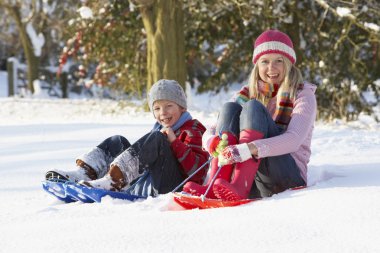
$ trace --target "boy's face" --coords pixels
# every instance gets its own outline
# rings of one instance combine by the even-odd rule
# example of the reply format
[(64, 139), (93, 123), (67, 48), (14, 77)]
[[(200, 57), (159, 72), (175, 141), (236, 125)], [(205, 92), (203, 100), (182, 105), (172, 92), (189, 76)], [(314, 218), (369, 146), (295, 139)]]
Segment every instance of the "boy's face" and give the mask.
[(171, 127), (177, 122), (180, 117), (182, 113), (186, 111), (187, 110), (181, 107), (177, 104), (171, 101), (167, 100), (158, 100), (153, 103), (153, 106), (152, 108), (155, 119), (163, 126), (166, 127)]

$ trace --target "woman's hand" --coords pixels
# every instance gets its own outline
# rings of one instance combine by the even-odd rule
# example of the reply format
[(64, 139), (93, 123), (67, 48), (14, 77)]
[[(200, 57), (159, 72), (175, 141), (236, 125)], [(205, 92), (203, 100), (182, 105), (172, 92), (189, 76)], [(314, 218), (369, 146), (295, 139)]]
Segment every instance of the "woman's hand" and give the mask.
[(244, 143), (240, 144), (227, 146), (219, 155), (218, 158), (218, 162), (219, 166), (223, 166), (223, 165), (236, 163), (241, 162), (243, 162), (253, 157), (252, 156), (252, 155), (249, 147), (247, 143)]
[(172, 128), (170, 127), (165, 127), (161, 129), (161, 132), (167, 136), (169, 142), (172, 143), (176, 138), (175, 134)]

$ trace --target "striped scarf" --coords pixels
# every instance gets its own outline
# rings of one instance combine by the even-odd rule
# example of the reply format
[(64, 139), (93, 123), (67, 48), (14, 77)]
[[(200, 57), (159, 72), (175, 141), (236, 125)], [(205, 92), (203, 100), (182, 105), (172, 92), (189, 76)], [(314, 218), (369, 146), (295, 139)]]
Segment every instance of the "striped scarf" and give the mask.
[[(274, 114), (272, 117), (275, 123), (282, 129), (286, 129), (291, 119), (291, 115), (293, 110), (294, 104), (294, 99), (290, 98), (290, 92), (282, 92), (280, 95), (280, 99), (279, 103), (276, 103), (276, 109)], [(279, 89), (280, 85), (276, 84), (272, 84), (266, 83), (259, 81), (258, 85), (258, 89), (261, 94), (268, 98), (272, 98), (276, 96)], [(238, 92), (234, 98), (235, 102), (241, 104), (241, 105), (248, 101), (252, 99), (256, 99), (256, 97), (249, 95), (249, 90), (248, 86), (243, 86), (243, 88)], [(298, 87), (302, 89), (302, 84)]]

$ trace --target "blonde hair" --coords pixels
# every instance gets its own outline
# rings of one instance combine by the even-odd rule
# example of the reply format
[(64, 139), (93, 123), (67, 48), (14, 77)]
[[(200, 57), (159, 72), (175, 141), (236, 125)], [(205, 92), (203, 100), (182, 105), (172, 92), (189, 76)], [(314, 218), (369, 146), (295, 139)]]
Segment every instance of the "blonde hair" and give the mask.
[[(299, 85), (303, 83), (303, 78), (301, 72), (297, 67), (293, 65), (287, 57), (283, 57), (284, 62), (285, 66), (285, 75), (284, 79), (281, 84), (279, 90), (277, 94), (288, 93), (289, 99), (295, 99)], [(265, 105), (269, 102), (270, 98), (267, 98), (258, 91), (258, 86), (257, 84), (260, 79), (259, 74), (259, 68), (257, 63), (255, 65), (251, 72), (248, 83), (249, 87), (249, 94), (250, 98), (255, 98), (260, 101)], [(282, 96), (277, 96), (277, 106), (279, 103)]]

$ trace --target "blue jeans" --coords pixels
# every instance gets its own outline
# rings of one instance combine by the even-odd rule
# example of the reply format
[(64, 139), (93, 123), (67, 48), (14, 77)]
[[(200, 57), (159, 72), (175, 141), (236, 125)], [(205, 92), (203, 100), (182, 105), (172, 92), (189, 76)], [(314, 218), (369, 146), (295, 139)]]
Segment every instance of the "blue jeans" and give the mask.
[(171, 149), (170, 144), (164, 134), (158, 131), (154, 131), (145, 135), (131, 145), (125, 137), (118, 135), (107, 138), (101, 143), (97, 147), (103, 150), (106, 154), (114, 159), (125, 150), (138, 157), (139, 163), (139, 173), (149, 172), (149, 184), (146, 180), (138, 181), (138, 178), (131, 183), (134, 184), (132, 193), (136, 195), (142, 195), (146, 197), (151, 196), (156, 196), (159, 194), (164, 194), (170, 192), (183, 181), (186, 177), (182, 171), (179, 163)]
[(119, 135), (115, 135), (108, 138), (101, 142), (97, 147), (103, 150), (107, 156), (111, 157), (114, 159), (113, 160), (125, 150), (131, 146), (130, 142), (124, 137)]
[[(238, 137), (241, 130), (254, 130), (263, 133), (265, 139), (282, 134), (282, 130), (276, 125), (268, 111), (263, 104), (255, 100), (250, 100), (242, 106), (238, 103), (230, 102), (224, 104), (217, 120), (217, 127), (216, 129), (218, 133), (226, 131), (233, 133), (233, 134)], [(287, 189), (307, 185), (301, 176), (300, 171), (293, 158), (290, 154), (283, 154), (285, 155), (266, 157), (261, 159), (260, 165), (255, 177), (255, 181), (252, 185), (250, 197), (268, 197), (272, 195), (283, 191)]]

